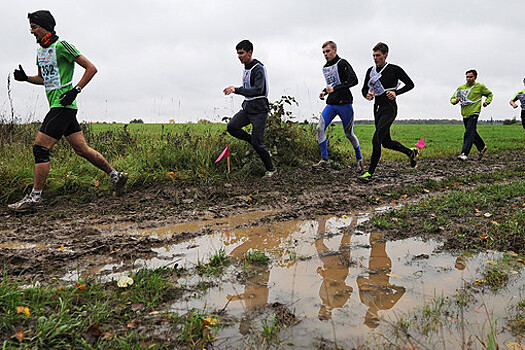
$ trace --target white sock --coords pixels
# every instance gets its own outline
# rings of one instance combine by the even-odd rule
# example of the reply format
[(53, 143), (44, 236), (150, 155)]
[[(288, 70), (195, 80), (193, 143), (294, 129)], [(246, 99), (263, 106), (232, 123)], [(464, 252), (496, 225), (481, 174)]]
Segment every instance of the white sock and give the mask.
[(37, 190), (33, 189), (31, 193), (31, 197), (34, 199), (39, 199), (41, 197), (42, 191), (43, 190)]
[(109, 176), (112, 178), (110, 179), (116, 180), (118, 176), (118, 172), (116, 170), (112, 170), (109, 174)]

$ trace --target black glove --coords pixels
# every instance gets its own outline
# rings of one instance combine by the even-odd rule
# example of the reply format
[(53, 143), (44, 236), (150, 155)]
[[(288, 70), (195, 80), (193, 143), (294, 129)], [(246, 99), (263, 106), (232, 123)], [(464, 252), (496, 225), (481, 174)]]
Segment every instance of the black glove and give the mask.
[(78, 94), (80, 89), (77, 89), (76, 87), (64, 93), (60, 96), (60, 102), (62, 106), (68, 106), (72, 104), (76, 98)]
[(19, 65), (19, 69), (15, 69), (13, 75), (14, 75), (14, 79), (18, 81), (27, 81), (28, 79), (28, 77), (23, 69), (21, 65)]

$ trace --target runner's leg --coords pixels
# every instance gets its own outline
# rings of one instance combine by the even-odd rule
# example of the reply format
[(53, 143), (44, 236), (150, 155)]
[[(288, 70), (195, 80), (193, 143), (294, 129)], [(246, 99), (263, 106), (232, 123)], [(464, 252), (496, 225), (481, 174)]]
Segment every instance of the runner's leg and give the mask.
[(387, 118), (390, 122), (387, 130), (385, 130), (386, 133), (383, 138), (382, 145), (385, 148), (397, 151), (403, 153), (408, 156), (412, 155), (412, 150), (404, 146), (400, 142), (391, 139), (390, 128), (397, 115), (397, 106), (390, 103), (389, 107), (386, 107), (387, 113), (392, 115)]
[[(39, 191), (43, 190), (44, 185), (50, 170), (50, 162), (36, 163), (34, 167), (34, 181), (33, 190)], [(59, 141), (39, 131), (35, 139), (35, 145), (44, 147), (50, 150), (58, 142)]]
[(326, 131), (327, 128), (333, 120), (337, 114), (336, 109), (330, 105), (326, 105), (322, 112), (317, 128), (318, 141), (320, 149), (321, 159), (328, 160), (327, 142)]
[(359, 141), (357, 137), (354, 132), (354, 113), (353, 108), (351, 104), (344, 105), (338, 106), (337, 110), (340, 117), (342, 121), (345, 135), (351, 143), (353, 147), (355, 152), (356, 160), (362, 159), (362, 154), (361, 154)]
[(78, 131), (66, 136), (66, 139), (72, 147), (76, 154), (84, 158), (101, 170), (108, 174), (109, 174), (114, 170), (104, 157), (97, 151), (88, 146), (85, 139), (82, 131)]
[(521, 113), (522, 125), (525, 130), (525, 110), (522, 110)]
[(242, 128), (250, 124), (250, 121), (243, 109), (239, 111), (239, 112), (235, 114), (229, 122), (227, 126), (227, 130), (229, 134), (238, 139), (251, 143), (250, 141), (251, 137), (250, 134), (243, 130)]
[(467, 156), (468, 156), (470, 152), (475, 139), (476, 131), (477, 120), (479, 116), (477, 115), (472, 115), (467, 118), (464, 118), (465, 131), (464, 138), (464, 142), (463, 147), (461, 153)]
[(268, 112), (262, 112), (264, 113), (250, 114), (247, 115), (252, 125), (252, 133), (250, 139), (251, 144), (262, 160), (264, 164), (267, 171), (271, 171), (275, 170), (274, 166), (273, 166), (270, 154), (264, 144), (264, 135), (266, 124), (268, 117)]

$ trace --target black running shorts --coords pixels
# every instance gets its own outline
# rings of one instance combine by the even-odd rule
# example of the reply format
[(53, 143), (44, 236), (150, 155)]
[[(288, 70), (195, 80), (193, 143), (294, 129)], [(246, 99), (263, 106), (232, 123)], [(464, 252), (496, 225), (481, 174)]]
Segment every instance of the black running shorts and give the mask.
[(76, 132), (82, 131), (81, 128), (76, 118), (77, 110), (69, 108), (54, 107), (50, 109), (45, 118), (39, 131), (57, 140), (60, 140), (62, 136), (68, 136)]

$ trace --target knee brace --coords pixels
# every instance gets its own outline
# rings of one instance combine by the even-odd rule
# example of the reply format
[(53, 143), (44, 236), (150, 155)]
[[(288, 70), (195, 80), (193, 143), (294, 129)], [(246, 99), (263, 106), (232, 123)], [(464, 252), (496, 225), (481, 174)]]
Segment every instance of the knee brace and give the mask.
[(49, 162), (50, 160), (50, 155), (49, 157), (50, 150), (45, 147), (38, 145), (34, 145), (33, 148), (33, 152), (35, 160), (35, 164), (44, 163)]

